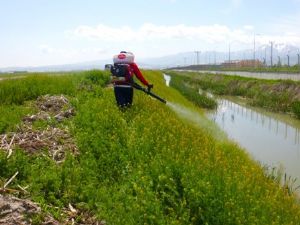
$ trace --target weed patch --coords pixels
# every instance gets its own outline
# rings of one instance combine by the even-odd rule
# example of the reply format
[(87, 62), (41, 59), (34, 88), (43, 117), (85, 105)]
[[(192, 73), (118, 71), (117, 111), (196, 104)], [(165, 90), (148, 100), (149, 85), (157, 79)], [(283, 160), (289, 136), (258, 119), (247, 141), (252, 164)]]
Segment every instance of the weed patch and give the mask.
[(197, 105), (197, 106), (210, 109), (213, 109), (217, 107), (217, 102), (213, 99), (209, 97), (208, 97), (206, 93), (199, 93), (199, 86), (192, 86), (187, 84), (190, 84), (183, 79), (179, 77), (175, 77), (173, 76), (170, 83), (170, 86), (175, 88), (176, 89), (183, 95), (188, 99)]

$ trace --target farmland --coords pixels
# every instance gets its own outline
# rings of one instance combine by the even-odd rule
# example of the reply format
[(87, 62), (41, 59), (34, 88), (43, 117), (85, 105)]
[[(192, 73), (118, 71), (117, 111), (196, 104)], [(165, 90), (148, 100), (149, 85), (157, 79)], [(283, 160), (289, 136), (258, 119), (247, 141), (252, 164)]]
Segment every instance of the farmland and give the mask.
[[(295, 195), (280, 185), (279, 175), (268, 173), (241, 148), (227, 140), (219, 140), (212, 134), (208, 133), (204, 127), (192, 125), (177, 114), (169, 107), (136, 91), (133, 106), (125, 111), (119, 110), (116, 106), (112, 89), (108, 86), (110, 74), (100, 71), (90, 71), (75, 74), (71, 73), (58, 76), (48, 74), (34, 74), (18, 80), (4, 80), (0, 82), (0, 134), (20, 133), (24, 125), (24, 117), (38, 113), (37, 100), (40, 96), (65, 96), (76, 113), (60, 122), (54, 119), (51, 115), (49, 120), (39, 119), (27, 125), (36, 131), (45, 131), (51, 127), (68, 131), (79, 151), (75, 154), (71, 149), (65, 149), (65, 157), (59, 163), (49, 156), (47, 146), (29, 153), (17, 145), (13, 146), (11, 156), (7, 157), (7, 150), (0, 151), (0, 186), (4, 185), (9, 178), (17, 172), (17, 176), (9, 186), (12, 194), (20, 198), (29, 198), (40, 205), (43, 213), (26, 217), (39, 225), (49, 214), (62, 224), (68, 220), (71, 225), (70, 215), (66, 212), (70, 205), (76, 209), (77, 213), (73, 214), (73, 220), (79, 223), (88, 218), (93, 218), (101, 224), (182, 224), (298, 224), (300, 220), (300, 207)], [(194, 111), (205, 120), (202, 110), (190, 102), (176, 90), (165, 86), (161, 72), (155, 71), (144, 71), (145, 76), (155, 85), (154, 92), (167, 99), (171, 103), (175, 103)], [(25, 192), (18, 187), (27, 187)], [(63, 144), (66, 140), (62, 139), (58, 141)]]

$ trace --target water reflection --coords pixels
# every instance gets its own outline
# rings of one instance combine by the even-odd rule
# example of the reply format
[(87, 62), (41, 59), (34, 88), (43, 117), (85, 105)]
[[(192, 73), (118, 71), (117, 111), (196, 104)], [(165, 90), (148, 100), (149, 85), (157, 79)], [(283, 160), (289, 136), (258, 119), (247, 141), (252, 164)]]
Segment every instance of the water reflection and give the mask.
[(228, 100), (222, 99), (224, 100), (219, 100), (219, 105), (217, 110), (208, 114), (208, 117), (215, 121), (228, 135), (232, 139), (239, 143), (243, 147), (256, 159), (267, 165), (276, 167), (283, 166), (287, 174), (293, 177), (297, 178), (297, 185), (300, 185), (300, 126), (295, 124), (289, 124), (270, 116), (246, 107), (240, 105)]

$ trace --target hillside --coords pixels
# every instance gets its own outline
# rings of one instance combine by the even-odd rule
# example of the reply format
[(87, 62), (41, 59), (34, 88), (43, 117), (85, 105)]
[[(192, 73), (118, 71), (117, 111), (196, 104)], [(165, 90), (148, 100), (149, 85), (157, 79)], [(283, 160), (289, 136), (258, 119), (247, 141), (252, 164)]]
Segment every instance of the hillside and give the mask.
[[(2, 142), (0, 154), (0, 196), (8, 197), (12, 195), (21, 199), (28, 199), (39, 204), (40, 209), (22, 212), (24, 224), (41, 224), (47, 220), (51, 224), (211, 224), (300, 224), (300, 207), (294, 195), (280, 185), (275, 174), (269, 174), (258, 164), (251, 159), (246, 152), (235, 144), (223, 139), (217, 138), (218, 134), (203, 115), (201, 109), (195, 106), (174, 89), (165, 86), (161, 72), (155, 71), (144, 71), (145, 75), (154, 85), (154, 92), (169, 100), (166, 106), (136, 90), (134, 98), (134, 105), (126, 111), (121, 111), (116, 107), (113, 91), (108, 85), (109, 74), (99, 71), (90, 71), (79, 73), (71, 73), (58, 76), (44, 74), (32, 75), (18, 80), (4, 80), (0, 82), (0, 133)], [(33, 134), (31, 151), (16, 139), (24, 134)], [(193, 116), (201, 118), (196, 125), (191, 118), (184, 118), (183, 110), (193, 111)], [(11, 214), (0, 208), (0, 223)], [(60, 155), (50, 147), (59, 145)], [(12, 182), (7, 181), (18, 172)], [(46, 139), (49, 145), (44, 145)]]

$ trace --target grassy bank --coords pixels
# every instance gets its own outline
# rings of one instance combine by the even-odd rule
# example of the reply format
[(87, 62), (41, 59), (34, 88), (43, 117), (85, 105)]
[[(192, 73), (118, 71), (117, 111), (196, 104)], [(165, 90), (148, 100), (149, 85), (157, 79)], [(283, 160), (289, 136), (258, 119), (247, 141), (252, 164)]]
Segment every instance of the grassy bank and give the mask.
[(171, 74), (182, 82), (213, 93), (219, 95), (229, 95), (246, 97), (249, 105), (261, 107), (271, 111), (278, 112), (290, 113), (294, 115), (298, 118), (300, 118), (300, 83), (296, 81), (286, 80), (268, 80), (249, 78), (234, 76), (205, 74), (181, 72), (169, 72)]
[(237, 71), (254, 72), (258, 72), (275, 73), (299, 73), (300, 71), (300, 67), (297, 65), (293, 65), (295, 66), (289, 66), (291, 67), (286, 66), (282, 66), (264, 67), (254, 67), (256, 68), (250, 67), (239, 67), (241, 68), (234, 67), (226, 68), (222, 68), (221, 71)]
[(190, 82), (189, 84), (182, 79), (178, 76), (173, 76), (170, 82), (170, 86), (176, 89), (184, 96), (189, 100), (193, 102), (198, 106), (203, 108), (212, 109), (216, 108), (217, 106), (217, 102), (213, 99), (209, 97), (208, 97), (206, 93), (199, 93), (199, 87), (196, 85), (194, 85)]
[[(58, 85), (64, 77), (55, 77), (53, 94), (63, 93), (68, 96), (76, 110), (76, 116), (66, 123), (76, 140), (80, 153), (76, 156), (70, 154), (62, 164), (57, 164), (43, 154), (27, 155), (20, 149), (15, 151), (8, 160), (5, 153), (0, 152), (0, 183), (19, 170), (19, 174), (12, 184), (12, 188), (29, 185), (30, 198), (40, 203), (45, 211), (50, 212), (57, 218), (63, 220), (62, 209), (70, 203), (76, 208), (88, 212), (109, 224), (259, 224), (297, 224), (300, 220), (300, 208), (294, 197), (271, 178), (266, 176), (262, 168), (250, 159), (248, 155), (237, 146), (228, 142), (218, 142), (203, 129), (185, 123), (167, 106), (136, 91), (132, 108), (122, 112), (116, 106), (112, 89), (105, 87), (109, 76), (98, 71), (78, 77), (70, 76), (74, 89), (66, 94)], [(144, 74), (155, 86), (154, 91), (169, 101), (189, 107), (190, 103), (175, 90), (165, 86), (160, 72), (148, 71)], [(35, 85), (43, 90), (45, 84), (39, 82), (39, 77), (31, 78)], [(2, 107), (11, 107), (10, 103)], [(48, 76), (49, 82), (54, 78)]]
[(250, 67), (252, 66), (247, 67), (231, 66), (232, 67), (226, 66), (227, 67), (220, 65), (189, 65), (191, 66), (177, 67), (173, 69), (195, 70), (214, 71), (235, 71), (254, 72), (274, 73), (285, 73), (296, 74), (300, 73), (300, 69), (299, 65), (296, 65), (288, 67), (287, 65), (283, 66), (263, 67), (264, 66)]
[(255, 67), (236, 67), (222, 68), (221, 71), (239, 71), (254, 72), (258, 72), (277, 73), (298, 73), (300, 72), (300, 68), (299, 65), (289, 66), (285, 65), (281, 66), (274, 65), (276, 66), (270, 67), (268, 67), (258, 66), (254, 68)]

